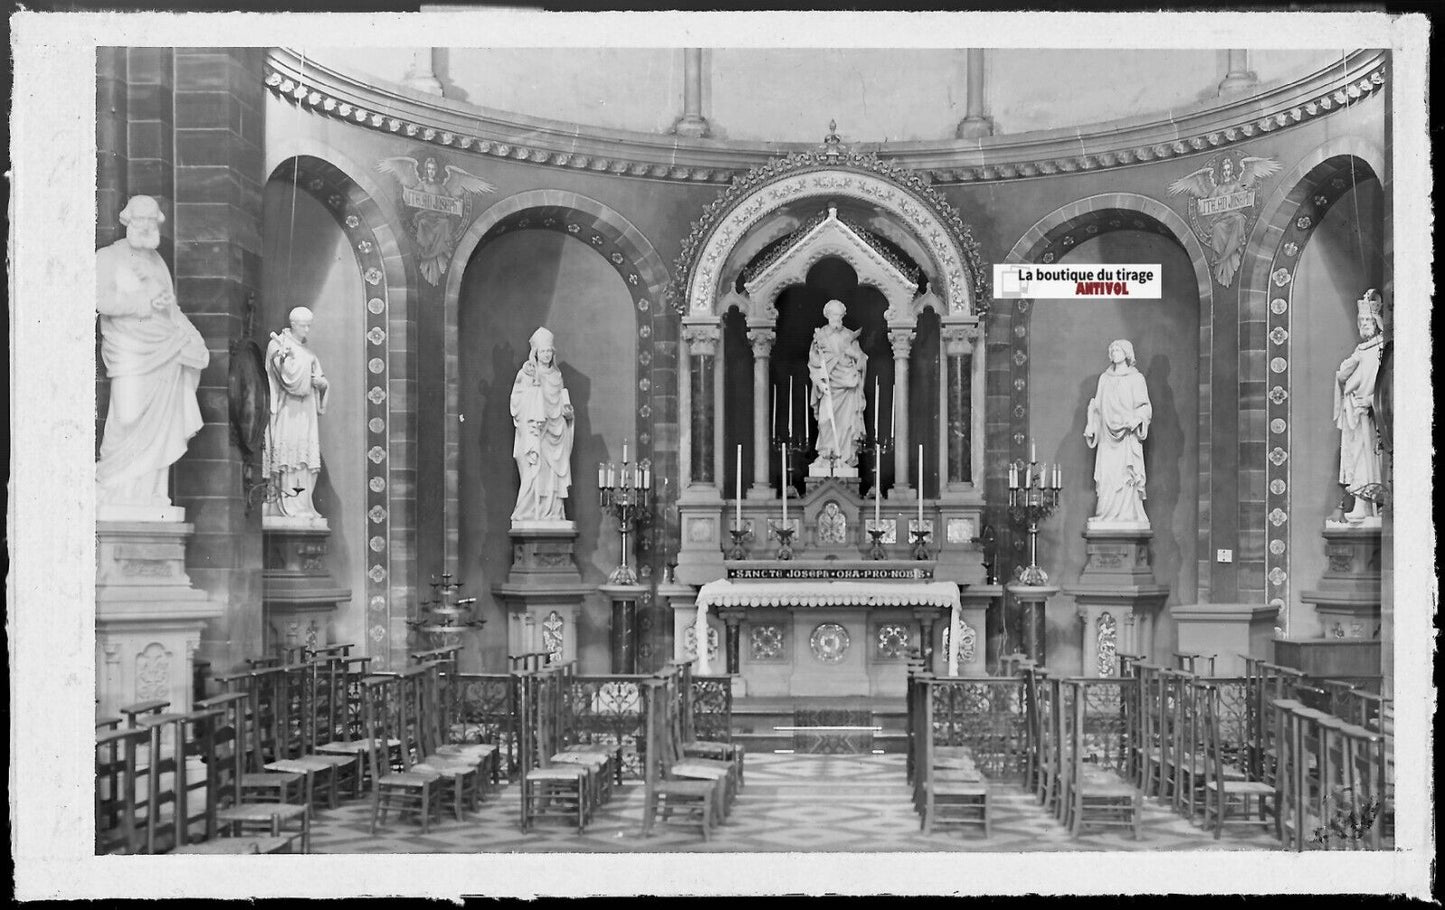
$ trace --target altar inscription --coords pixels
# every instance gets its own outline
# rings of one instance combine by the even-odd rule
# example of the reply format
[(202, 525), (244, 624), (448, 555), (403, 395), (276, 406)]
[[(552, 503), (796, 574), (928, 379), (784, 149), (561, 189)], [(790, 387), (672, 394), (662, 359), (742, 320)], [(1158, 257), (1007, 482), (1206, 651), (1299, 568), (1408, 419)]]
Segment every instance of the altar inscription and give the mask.
[(899, 568), (845, 567), (831, 568), (799, 567), (793, 568), (783, 567), (749, 568), (727, 567), (727, 580), (932, 580), (934, 571), (930, 568), (917, 567)]

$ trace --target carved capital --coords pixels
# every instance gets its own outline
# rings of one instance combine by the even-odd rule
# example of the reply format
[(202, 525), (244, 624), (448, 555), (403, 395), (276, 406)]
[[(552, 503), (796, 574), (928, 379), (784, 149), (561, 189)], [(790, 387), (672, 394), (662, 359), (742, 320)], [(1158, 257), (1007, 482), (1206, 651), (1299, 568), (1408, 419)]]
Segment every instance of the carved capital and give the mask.
[(971, 354), (974, 346), (982, 335), (981, 326), (975, 325), (955, 325), (945, 326), (941, 332), (945, 353), (949, 356), (962, 356)]
[(688, 349), (691, 356), (715, 356), (719, 334), (719, 327), (715, 325), (697, 325), (685, 326), (682, 333), (683, 339), (688, 345)]
[(748, 337), (755, 359), (765, 359), (769, 356), (776, 339), (776, 334), (772, 329), (749, 328)]
[(910, 354), (913, 341), (916, 337), (916, 333), (910, 329), (890, 330), (889, 337), (895, 360), (907, 360)]

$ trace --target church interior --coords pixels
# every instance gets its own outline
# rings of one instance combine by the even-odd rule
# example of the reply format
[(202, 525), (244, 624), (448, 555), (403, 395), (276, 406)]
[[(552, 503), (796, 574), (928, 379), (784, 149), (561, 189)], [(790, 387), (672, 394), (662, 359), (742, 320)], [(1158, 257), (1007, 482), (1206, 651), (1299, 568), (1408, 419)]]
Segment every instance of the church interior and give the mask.
[(96, 50), (96, 853), (1388, 851), (1394, 848), (1393, 157), (1391, 50), (1361, 48), (1132, 50), (1039, 49), (344, 47), (100, 47)]

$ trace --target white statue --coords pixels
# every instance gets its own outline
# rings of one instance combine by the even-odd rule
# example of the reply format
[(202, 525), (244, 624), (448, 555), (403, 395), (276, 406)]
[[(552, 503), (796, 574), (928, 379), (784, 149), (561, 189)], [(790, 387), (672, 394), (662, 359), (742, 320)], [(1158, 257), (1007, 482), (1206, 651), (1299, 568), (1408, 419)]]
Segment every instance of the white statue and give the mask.
[(818, 457), (809, 472), (829, 476), (839, 461), (854, 469), (858, 462), (857, 443), (864, 433), (864, 382), (866, 358), (857, 340), (861, 330), (850, 330), (841, 325), (846, 306), (840, 301), (832, 300), (823, 307), (828, 323), (815, 330), (809, 352), (809, 370), (812, 386), (810, 406), (814, 409), (818, 429), (817, 444)]
[(132, 197), (119, 215), (127, 236), (97, 251), (97, 302), (102, 338), (101, 354), (110, 380), (109, 406), (97, 468), (97, 502), (102, 506), (170, 508), (167, 483), (169, 467), (185, 453), (189, 439), (204, 425), (196, 395), (201, 373), (210, 360), (206, 342), (178, 306), (171, 275), (157, 250), (164, 216), (153, 197), (140, 195)]
[(517, 373), (511, 393), (510, 406), (515, 428), (514, 455), (520, 475), (520, 487), (512, 518), (513, 522), (558, 522), (566, 520), (563, 501), (567, 498), (572, 479), (570, 464), (574, 432), (574, 412), (555, 358), (554, 335), (545, 328), (538, 328), (529, 339), (530, 352), (527, 360)]
[(319, 519), (312, 497), (321, 466), (320, 451), (319, 415), (325, 413), (329, 384), (307, 340), (314, 315), (307, 307), (296, 307), (289, 312), (289, 327), (271, 335), (265, 359), (269, 381), (271, 414), (264, 441), (263, 470), (274, 486), (263, 510), (263, 518)]
[(1384, 339), (1383, 328), (1383, 300), (1376, 290), (1370, 288), (1357, 303), (1357, 327), (1361, 342), (1341, 364), (1335, 379), (1333, 409), (1335, 424), (1341, 431), (1341, 441), (1339, 481), (1354, 498), (1353, 508), (1343, 516), (1347, 523), (1358, 525), (1379, 520), (1378, 504), (1370, 497), (1377, 491), (1366, 488), (1381, 483), (1381, 460), (1373, 404)]
[(1095, 396), (1088, 404), (1085, 437), (1090, 448), (1097, 448), (1094, 476), (1097, 499), (1095, 515), (1086, 522), (1091, 527), (1103, 524), (1148, 528), (1149, 521), (1144, 509), (1146, 477), (1142, 442), (1147, 436), (1152, 410), (1144, 377), (1136, 368), (1133, 346), (1128, 340), (1119, 339), (1110, 343), (1108, 351), (1111, 365), (1100, 375)]

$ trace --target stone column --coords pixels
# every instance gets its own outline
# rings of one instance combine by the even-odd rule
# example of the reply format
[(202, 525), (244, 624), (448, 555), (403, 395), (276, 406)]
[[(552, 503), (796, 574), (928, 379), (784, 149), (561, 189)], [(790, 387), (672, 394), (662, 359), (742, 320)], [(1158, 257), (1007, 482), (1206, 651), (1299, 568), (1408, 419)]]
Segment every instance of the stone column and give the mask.
[(714, 411), (713, 388), (718, 385), (716, 374), (716, 359), (719, 330), (717, 324), (707, 325), (687, 325), (682, 332), (688, 348), (688, 368), (686, 381), (681, 384), (679, 419), (683, 429), (680, 448), (680, 493), (692, 486), (716, 485), (718, 480), (714, 467), (713, 427), (720, 415)]
[[(724, 399), (725, 385), (723, 373), (724, 353), (722, 346), (724, 342), (719, 328), (717, 355), (713, 360), (713, 367), (711, 379), (712, 394), (713, 474), (720, 496), (725, 487), (727, 466), (731, 463), (730, 453), (726, 451), (724, 438), (725, 422), (725, 404)], [(738, 495), (742, 496), (742, 491), (738, 490)]]
[(973, 380), (972, 373), (973, 348), (981, 333), (977, 325), (954, 325), (943, 328), (946, 393), (945, 400), (946, 474), (940, 487), (951, 488), (972, 483), (972, 409), (971, 405)]
[(1256, 74), (1248, 69), (1248, 49), (1229, 49), (1228, 54), (1228, 73), (1218, 87), (1218, 94), (1222, 96), (1240, 93), (1253, 87), (1258, 81)]
[(678, 135), (693, 137), (704, 137), (710, 134), (709, 122), (701, 115), (701, 104), (703, 71), (702, 48), (685, 48), (684, 53), (684, 112), (674, 125), (673, 132)]
[(740, 671), (740, 630), (744, 612), (740, 609), (725, 609), (720, 611), (720, 616), (724, 620), (726, 631), (726, 672), (731, 676), (737, 676)]
[(433, 58), (434, 48), (418, 48), (413, 51), (413, 61), (403, 80), (404, 85), (419, 91), (440, 96), (443, 95), (443, 87), (434, 74)]
[(754, 355), (753, 411), (754, 415), (754, 478), (746, 499), (767, 499), (772, 497), (769, 475), (770, 436), (769, 415), (769, 362), (770, 352), (775, 340), (775, 332), (771, 329), (749, 326), (749, 339)]
[(644, 589), (637, 585), (603, 585), (599, 589), (611, 602), (611, 621), (609, 638), (611, 657), (611, 673), (616, 674), (633, 674), (637, 672), (637, 606)]
[[(911, 346), (916, 334), (911, 328), (896, 328), (889, 331), (894, 361), (894, 386), (896, 401), (892, 420), (895, 432), (893, 437), (894, 483), (888, 494), (889, 500), (913, 500), (914, 490), (908, 485), (908, 466), (913, 447), (909, 430), (909, 390), (908, 371)], [(921, 488), (922, 482), (921, 475), (918, 479)], [(881, 407), (880, 401), (874, 407)]]
[(914, 614), (919, 623), (920, 641), (920, 655), (922, 659), (924, 669), (928, 672), (937, 672), (941, 675), (947, 675), (947, 662), (945, 654), (943, 670), (935, 670), (934, 659), (935, 626), (939, 617), (939, 609), (934, 606), (921, 606), (914, 609)]
[(985, 51), (981, 48), (970, 48), (965, 50), (966, 56), (966, 87), (967, 109), (965, 118), (959, 124), (956, 130), (957, 138), (970, 139), (993, 135), (993, 122), (984, 112), (985, 80)]

